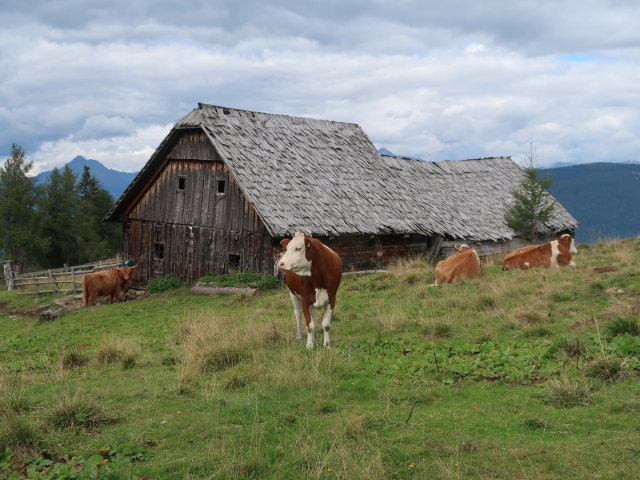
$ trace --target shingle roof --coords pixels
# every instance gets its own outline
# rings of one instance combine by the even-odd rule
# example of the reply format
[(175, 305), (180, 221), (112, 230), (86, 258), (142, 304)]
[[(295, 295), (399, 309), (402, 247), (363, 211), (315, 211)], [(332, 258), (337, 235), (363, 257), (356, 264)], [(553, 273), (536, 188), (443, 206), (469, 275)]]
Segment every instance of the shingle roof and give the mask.
[[(416, 233), (474, 240), (496, 240), (512, 238), (515, 234), (505, 223), (502, 212), (512, 199), (511, 192), (520, 180), (522, 171), (509, 157), (456, 161), (428, 162), (380, 155), (362, 129), (355, 124), (238, 110), (204, 104), (200, 105), (176, 123), (174, 130), (186, 128), (202, 128), (273, 236), (285, 236), (299, 230), (315, 235), (346, 235), (355, 234)], [(577, 227), (577, 221), (559, 204), (554, 218), (547, 226), (552, 232)], [(153, 157), (143, 169), (152, 163)]]

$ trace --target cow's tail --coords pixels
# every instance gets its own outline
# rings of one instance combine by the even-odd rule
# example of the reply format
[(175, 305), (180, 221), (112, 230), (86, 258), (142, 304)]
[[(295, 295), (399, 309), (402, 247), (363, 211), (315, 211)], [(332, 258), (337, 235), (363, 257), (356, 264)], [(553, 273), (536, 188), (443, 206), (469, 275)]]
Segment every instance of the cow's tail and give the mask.
[(86, 276), (84, 276), (82, 282), (82, 294), (83, 304), (85, 307), (88, 306), (88, 292)]

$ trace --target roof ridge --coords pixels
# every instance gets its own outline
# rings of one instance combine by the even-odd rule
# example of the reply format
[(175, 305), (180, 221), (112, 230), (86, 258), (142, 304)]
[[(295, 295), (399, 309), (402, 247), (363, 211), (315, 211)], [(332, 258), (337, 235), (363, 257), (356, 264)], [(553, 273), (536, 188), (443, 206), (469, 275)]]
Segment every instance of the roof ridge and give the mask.
[(334, 124), (359, 125), (354, 122), (349, 122), (325, 119), (321, 118), (301, 116), (299, 115), (290, 115), (278, 113), (272, 113), (238, 108), (219, 105), (210, 104), (202, 102), (197, 102), (198, 108), (193, 110), (208, 108), (214, 108), (231, 111), (243, 113), (263, 115), (286, 118), (318, 121), (330, 123)]

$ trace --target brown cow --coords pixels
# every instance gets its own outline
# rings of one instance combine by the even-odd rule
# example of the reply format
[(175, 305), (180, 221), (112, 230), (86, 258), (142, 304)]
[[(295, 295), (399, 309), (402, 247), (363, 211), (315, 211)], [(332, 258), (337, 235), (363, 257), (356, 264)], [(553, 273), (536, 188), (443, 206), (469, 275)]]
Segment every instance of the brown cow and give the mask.
[(119, 302), (120, 293), (124, 290), (127, 283), (131, 277), (132, 271), (135, 267), (121, 267), (99, 272), (91, 273), (86, 274), (83, 278), (82, 286), (83, 298), (83, 304), (85, 307), (95, 305), (96, 296), (109, 296), (109, 303)]
[(307, 236), (302, 232), (297, 232), (292, 239), (284, 239), (280, 242), (281, 248), (286, 249), (277, 264), (278, 268), (285, 272), (285, 279), (293, 306), (297, 325), (297, 338), (302, 338), (302, 314), (305, 318), (307, 329), (307, 340), (306, 347), (311, 350), (314, 346), (314, 327), (313, 308), (325, 308), (322, 321), (324, 336), (323, 346), (330, 348), (330, 341), (329, 336), (332, 313), (335, 307), (336, 295), (342, 277), (342, 263), (338, 254), (318, 240)]
[(520, 269), (527, 270), (531, 268), (538, 267), (547, 268), (551, 266), (557, 267), (570, 265), (575, 267), (575, 263), (572, 260), (572, 255), (577, 253), (574, 240), (572, 236), (568, 234), (563, 234), (559, 239), (540, 245), (531, 245), (520, 248), (508, 254), (502, 264), (502, 270)]
[(435, 269), (436, 285), (455, 282), (480, 277), (482, 274), (482, 267), (476, 251), (465, 244), (458, 247), (452, 247), (458, 252), (437, 263)]

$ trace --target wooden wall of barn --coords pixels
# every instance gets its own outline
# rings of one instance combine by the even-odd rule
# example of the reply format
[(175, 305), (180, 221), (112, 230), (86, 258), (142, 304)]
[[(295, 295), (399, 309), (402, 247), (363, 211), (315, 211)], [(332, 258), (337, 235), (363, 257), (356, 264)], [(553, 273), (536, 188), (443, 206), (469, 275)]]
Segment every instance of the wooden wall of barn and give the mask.
[(248, 269), (273, 273), (274, 255), (272, 240), (259, 216), (246, 199), (235, 180), (202, 133), (190, 132), (181, 137), (169, 154), (163, 167), (134, 205), (129, 209), (124, 226), (124, 256), (140, 262), (141, 268), (137, 279), (141, 281), (169, 274), (192, 282), (209, 272), (225, 273), (237, 269)]
[(366, 235), (362, 236), (324, 237), (317, 237), (339, 254), (343, 261), (343, 270), (347, 271), (380, 267), (393, 258), (421, 254), (428, 254), (435, 244), (435, 238), (421, 235), (383, 235), (377, 236)]

